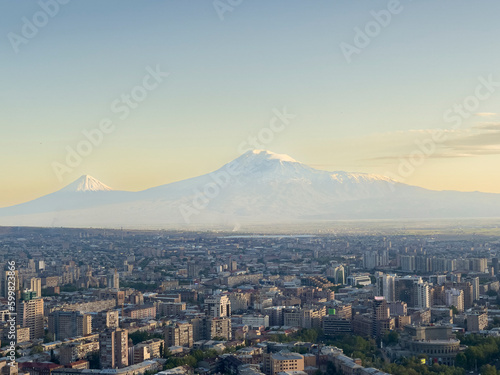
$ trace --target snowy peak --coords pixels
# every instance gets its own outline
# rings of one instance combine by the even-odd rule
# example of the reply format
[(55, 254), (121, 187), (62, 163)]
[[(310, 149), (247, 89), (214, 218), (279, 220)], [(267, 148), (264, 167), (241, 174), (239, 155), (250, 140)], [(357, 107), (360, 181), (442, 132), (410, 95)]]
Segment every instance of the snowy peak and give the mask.
[(281, 162), (286, 162), (299, 163), (295, 159), (285, 154), (279, 154), (266, 150), (254, 149), (243, 154), (243, 157), (257, 161), (264, 160), (277, 160)]
[(59, 191), (64, 192), (89, 192), (108, 191), (112, 191), (113, 189), (96, 179), (88, 175), (84, 175), (69, 185)]

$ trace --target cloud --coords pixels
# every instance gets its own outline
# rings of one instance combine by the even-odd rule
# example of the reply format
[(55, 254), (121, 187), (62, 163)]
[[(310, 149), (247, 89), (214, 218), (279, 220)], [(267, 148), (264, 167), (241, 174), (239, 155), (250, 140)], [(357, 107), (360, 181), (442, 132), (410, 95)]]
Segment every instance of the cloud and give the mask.
[(481, 117), (491, 117), (499, 115), (496, 113), (484, 112), (480, 112), (482, 113), (477, 113), (474, 115)]
[[(484, 122), (465, 129), (443, 130), (445, 135), (445, 140), (440, 143), (434, 143), (435, 151), (426, 156), (430, 159), (442, 159), (472, 157), (488, 155), (500, 155), (500, 122)], [(420, 151), (416, 143), (428, 142), (432, 139), (432, 135), (437, 129), (425, 129), (421, 130), (410, 130), (405, 132), (391, 133), (385, 133), (387, 143), (382, 146), (372, 151), (371, 155), (363, 160), (379, 163), (390, 163), (411, 157), (412, 153)], [(381, 150), (383, 146), (385, 150)]]

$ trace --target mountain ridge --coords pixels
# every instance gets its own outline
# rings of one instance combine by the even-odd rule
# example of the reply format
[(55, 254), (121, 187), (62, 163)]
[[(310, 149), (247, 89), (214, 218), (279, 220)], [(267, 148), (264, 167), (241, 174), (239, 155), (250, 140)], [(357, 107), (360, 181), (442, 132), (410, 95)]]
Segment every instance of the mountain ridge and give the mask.
[(434, 191), (401, 183), (387, 177), (365, 173), (331, 172), (316, 169), (299, 162), (289, 156), (264, 150), (251, 150), (210, 173), (136, 192), (117, 191), (88, 175), (84, 175), (56, 192), (22, 204), (0, 209), (0, 225), (99, 227), (119, 228), (172, 227), (184, 228), (194, 224), (212, 226), (255, 222), (264, 223), (278, 223), (323, 220), (408, 219), (470, 217), (500, 217), (500, 194), (476, 193), (465, 193), (453, 191)]

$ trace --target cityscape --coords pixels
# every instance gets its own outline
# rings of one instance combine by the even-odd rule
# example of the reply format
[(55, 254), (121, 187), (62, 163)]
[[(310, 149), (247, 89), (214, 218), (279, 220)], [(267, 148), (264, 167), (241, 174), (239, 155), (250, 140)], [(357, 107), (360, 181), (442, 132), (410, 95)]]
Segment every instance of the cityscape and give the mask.
[(498, 0), (195, 0), (0, 0), (0, 375), (500, 375), (500, 29)]
[[(500, 324), (499, 237), (471, 234), (404, 234), (244, 234), (205, 232), (133, 231), (123, 230), (3, 227), (0, 232), (0, 258), (5, 266), (1, 276), (2, 320), (3, 372), (35, 375), (120, 374), (202, 374), (291, 375), (404, 373), (408, 371), (455, 374), (492, 372), (499, 356)], [(10, 302), (14, 293), (15, 314)]]

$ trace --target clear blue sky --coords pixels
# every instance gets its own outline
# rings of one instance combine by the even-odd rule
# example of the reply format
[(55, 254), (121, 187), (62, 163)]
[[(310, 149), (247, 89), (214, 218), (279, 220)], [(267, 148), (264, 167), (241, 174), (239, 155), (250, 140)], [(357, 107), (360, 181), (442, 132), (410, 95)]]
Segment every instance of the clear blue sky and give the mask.
[[(500, 82), (499, 22), (500, 4), (497, 0), (474, 2), (462, 0), (400, 0), (401, 11), (348, 63), (340, 47), (342, 42), (354, 45), (355, 28), (362, 29), (375, 18), (369, 12), (387, 10), (389, 1), (353, 0), (244, 0), (221, 20), (212, 1), (71, 0), (53, 17), (15, 52), (9, 39), (13, 33), (22, 36), (23, 18), (30, 20), (42, 9), (37, 1), (0, 1), (0, 104), (0, 207), (18, 203), (58, 190), (83, 174), (90, 174), (116, 189), (137, 190), (210, 172), (239, 155), (238, 146), (249, 137), (268, 127), (274, 110), (285, 108), (296, 117), (264, 147), (322, 169), (398, 175), (398, 167), (415, 149), (415, 140), (426, 138), (434, 128), (452, 129), (443, 119), (444, 112), (474, 93), (480, 78), (492, 75)], [(479, 190), (500, 193), (500, 114), (500, 87), (483, 100), (426, 161), (409, 175), (399, 176), (403, 182), (434, 189)], [(158, 66), (170, 73), (124, 121), (110, 110), (111, 103), (141, 84), (148, 68)], [(64, 164), (68, 147), (75, 148), (84, 138), (81, 131), (96, 128), (104, 117), (112, 119), (115, 128), (101, 143), (59, 179), (54, 171), (54, 162)]]

